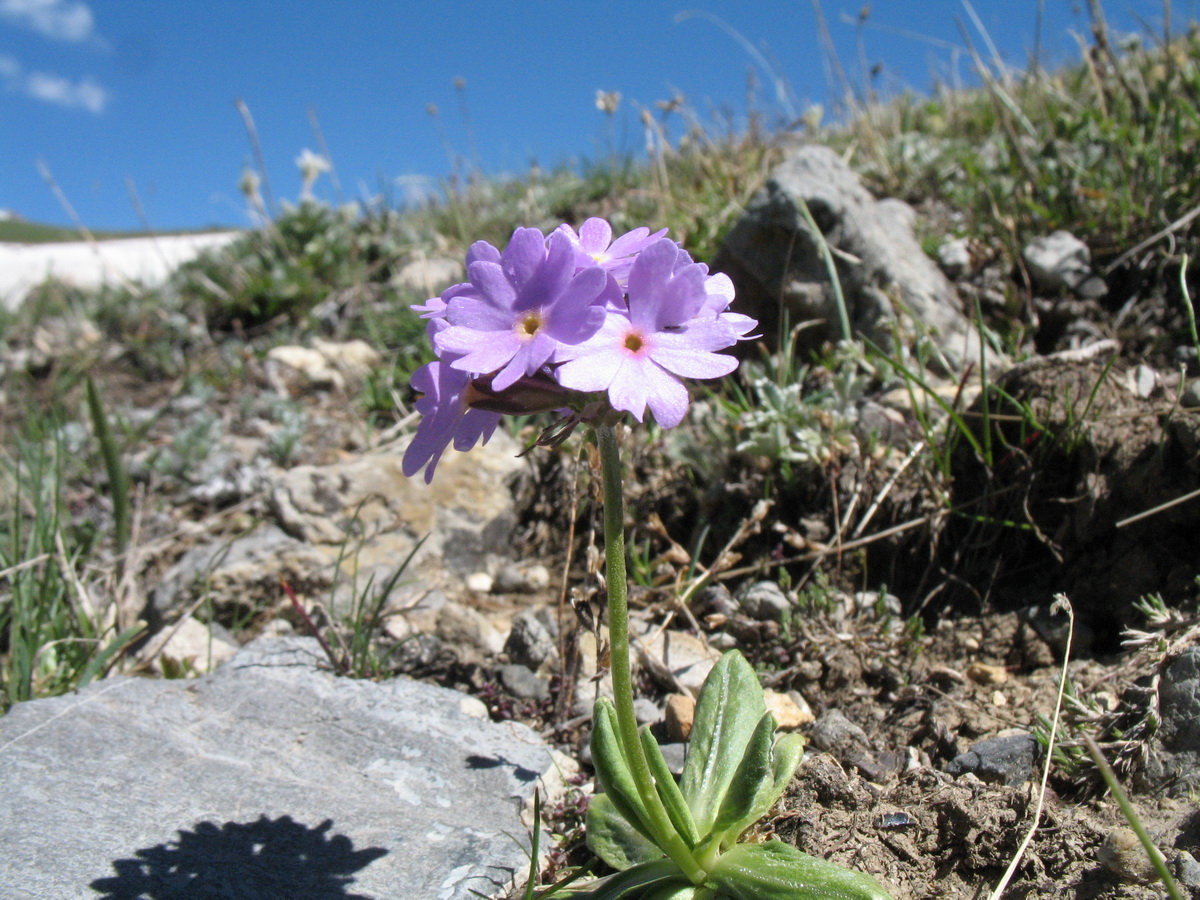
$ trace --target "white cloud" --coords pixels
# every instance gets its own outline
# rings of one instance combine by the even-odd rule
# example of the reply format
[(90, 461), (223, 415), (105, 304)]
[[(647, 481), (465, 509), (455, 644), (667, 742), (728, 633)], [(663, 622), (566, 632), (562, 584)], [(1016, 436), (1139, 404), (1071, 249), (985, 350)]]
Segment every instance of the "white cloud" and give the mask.
[(103, 112), (110, 96), (106, 90), (87, 77), (78, 82), (74, 82), (60, 76), (37, 72), (32, 72), (25, 80), (25, 92), (31, 97), (70, 108), (82, 108), (96, 115)]
[(0, 0), (0, 19), (5, 19), (19, 26), (27, 28), (52, 39), (77, 43), (94, 39), (94, 19), (90, 8), (84, 3), (77, 0)]
[(42, 72), (32, 72), (25, 74), (19, 61), (13, 57), (0, 55), (0, 76), (7, 90), (39, 100), (72, 109), (82, 109), (97, 115), (104, 111), (110, 98), (109, 92), (87, 76), (77, 82), (61, 76)]

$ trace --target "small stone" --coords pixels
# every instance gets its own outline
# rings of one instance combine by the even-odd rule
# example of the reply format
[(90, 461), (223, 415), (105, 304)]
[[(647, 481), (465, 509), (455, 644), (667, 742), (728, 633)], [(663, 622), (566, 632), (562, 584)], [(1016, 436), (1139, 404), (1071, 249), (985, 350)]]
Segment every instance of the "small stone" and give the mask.
[(1200, 408), (1200, 380), (1192, 380), (1186, 386), (1180, 398), (1180, 405), (1185, 408)]
[(1006, 683), (1009, 677), (1006, 667), (975, 662), (968, 665), (965, 671), (967, 678), (976, 683), (987, 686), (997, 685)]
[(485, 572), (475, 572), (468, 575), (464, 581), (468, 589), (478, 593), (490, 593), (493, 587), (494, 583), (492, 576)]
[(823, 714), (815, 723), (810, 736), (814, 747), (832, 753), (838, 757), (845, 757), (849, 752), (864, 750), (870, 748), (870, 741), (862, 728), (848, 719), (840, 710), (832, 709)]
[(1001, 783), (1011, 786), (1018, 786), (1030, 778), (1038, 752), (1038, 745), (1035, 737), (1025, 732), (976, 742), (967, 752), (952, 759), (946, 766), (946, 771), (954, 777), (971, 774), (988, 783)]
[(1173, 873), (1179, 883), (1189, 888), (1194, 892), (1200, 889), (1200, 864), (1191, 853), (1185, 850), (1180, 850), (1173, 862)]
[(701, 614), (706, 615), (711, 614), (732, 617), (738, 612), (738, 605), (725, 585), (719, 583), (707, 586), (697, 594), (696, 607)]
[(447, 602), (438, 613), (437, 624), (438, 637), (447, 645), (457, 651), (473, 651), (490, 659), (503, 651), (504, 640), (498, 629), (480, 611), (452, 602)]
[(937, 260), (939, 265), (948, 278), (955, 279), (963, 275), (969, 270), (971, 263), (970, 245), (968, 238), (959, 238), (949, 240), (939, 246), (937, 250)]
[(767, 689), (764, 694), (767, 710), (773, 715), (780, 730), (794, 730), (815, 721), (815, 717), (806, 704), (802, 708), (791, 695)]
[(793, 605), (784, 592), (775, 582), (761, 581), (752, 585), (740, 598), (741, 607), (748, 616), (759, 621), (773, 621), (781, 623), (790, 620)]
[(512, 662), (528, 666), (536, 670), (556, 653), (556, 628), (552, 629), (553, 619), (549, 614), (543, 618), (542, 613), (549, 611), (544, 608), (538, 609), (523, 609), (514, 616), (511, 631), (505, 643), (504, 650)]
[(409, 290), (418, 291), (430, 296), (437, 295), (448, 286), (463, 279), (463, 265), (460, 260), (447, 257), (422, 257), (409, 262), (400, 268), (393, 277), (393, 283)]
[(738, 648), (738, 643), (737, 639), (733, 634), (726, 632), (719, 632), (709, 636), (709, 645), (719, 651), (725, 651)]
[(670, 772), (677, 776), (682, 774), (687, 754), (688, 744), (680, 742), (661, 744), (660, 749)]
[(498, 672), (500, 680), (504, 687), (515, 696), (522, 699), (540, 701), (548, 699), (550, 695), (550, 688), (547, 680), (538, 677), (534, 671), (524, 665), (512, 664), (499, 666)]
[(297, 346), (277, 346), (267, 352), (264, 369), (267, 380), (276, 393), (285, 397), (298, 395), (312, 390), (324, 389), (341, 390), (346, 386), (342, 375), (318, 350)]
[(1109, 831), (1097, 852), (1098, 859), (1106, 869), (1122, 881), (1142, 884), (1146, 884), (1157, 880), (1158, 874), (1151, 860), (1134, 831), (1127, 827), (1116, 827)]
[(990, 700), (993, 706), (998, 707), (1004, 707), (1008, 705), (1007, 698), (1001, 691), (997, 690), (992, 693)]
[(473, 718), (484, 720), (490, 719), (490, 717), (486, 704), (478, 698), (468, 695), (463, 695), (459, 701), (459, 707), (461, 712)]
[(694, 721), (695, 701), (690, 695), (678, 694), (672, 694), (667, 697), (664, 716), (666, 730), (669, 740), (677, 742), (686, 742), (690, 737)]
[(639, 697), (634, 700), (634, 708), (635, 718), (638, 723), (644, 725), (652, 725), (662, 720), (663, 716), (663, 712), (654, 702), (647, 698), (643, 697)]
[(1035, 287), (1045, 293), (1056, 293), (1064, 289), (1073, 290), (1087, 279), (1090, 274), (1090, 251), (1086, 244), (1067, 231), (1059, 230), (1048, 236), (1037, 238), (1024, 248), (1022, 256)]
[(660, 632), (656, 626), (650, 626), (651, 639), (644, 642), (645, 651), (669, 671), (674, 680), (680, 685), (697, 695), (709, 673), (721, 655), (699, 638), (685, 632), (670, 630)]
[(1150, 398), (1158, 389), (1160, 381), (1157, 372), (1150, 366), (1140, 363), (1133, 371), (1131, 375), (1131, 387), (1136, 396), (1143, 398)]
[(550, 582), (550, 575), (548, 570), (544, 565), (538, 564), (527, 566), (509, 564), (504, 566), (498, 572), (491, 590), (498, 593), (510, 593), (531, 594), (547, 588)]
[(177, 626), (169, 626), (153, 638), (142, 656), (151, 660), (151, 669), (159, 674), (196, 676), (209, 673), (238, 652), (238, 644), (225, 628), (215, 623), (206, 625), (190, 617)]

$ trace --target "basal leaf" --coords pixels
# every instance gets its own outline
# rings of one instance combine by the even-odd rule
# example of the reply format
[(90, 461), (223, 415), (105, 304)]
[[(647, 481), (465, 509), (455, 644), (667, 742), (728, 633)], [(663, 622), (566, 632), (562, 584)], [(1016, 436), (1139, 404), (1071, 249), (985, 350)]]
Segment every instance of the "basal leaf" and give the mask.
[(744, 831), (768, 813), (782, 795), (793, 777), (803, 754), (804, 740), (802, 736), (795, 734), (784, 734), (776, 740), (772, 751), (771, 768), (771, 777), (763, 782), (751, 808), (742, 819), (727, 830), (727, 837), (723, 843), (731, 843)]
[(653, 734), (647, 729), (643, 729), (640, 735), (644, 751), (660, 798), (676, 831), (684, 840), (689, 848), (693, 848), (700, 839), (690, 810)]
[(611, 701), (602, 697), (595, 704), (593, 716), (593, 729), (590, 741), (590, 747), (597, 780), (617, 812), (647, 839), (653, 841), (653, 833), (649, 825), (650, 820), (640, 796), (617, 734), (616, 713)]
[(721, 840), (722, 845), (733, 842), (745, 826), (737, 827), (756, 809), (756, 801), (772, 781), (772, 750), (775, 734), (775, 720), (768, 711), (760, 719), (748, 743), (726, 791), (713, 825), (713, 833), (727, 833)]
[(722, 855), (709, 873), (704, 886), (714, 888), (720, 896), (736, 900), (890, 900), (889, 896), (874, 878), (866, 874), (849, 870), (830, 862), (804, 854), (795, 848), (776, 840), (758, 844), (739, 844)]
[(755, 673), (739, 652), (731, 651), (723, 655), (708, 676), (698, 698), (690, 745), (680, 786), (691, 812), (701, 839), (710, 832), (729, 786), (735, 775), (751, 736), (766, 710), (762, 690)]
[(639, 900), (647, 896), (655, 896), (652, 891), (674, 888), (679, 889), (692, 886), (672, 861), (664, 859), (643, 863), (585, 886), (580, 892), (573, 891), (567, 896), (589, 900)]
[(625, 816), (620, 813), (608, 794), (601, 793), (593, 796), (587, 810), (586, 823), (587, 845), (593, 852), (614, 869), (621, 870), (629, 869), (638, 864), (664, 858), (663, 851), (636, 829)]

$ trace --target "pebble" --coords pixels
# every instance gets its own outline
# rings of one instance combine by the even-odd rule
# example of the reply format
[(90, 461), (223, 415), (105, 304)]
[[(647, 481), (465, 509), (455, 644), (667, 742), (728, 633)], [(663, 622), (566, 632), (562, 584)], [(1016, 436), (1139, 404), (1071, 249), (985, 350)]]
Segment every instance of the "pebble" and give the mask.
[(695, 700), (689, 695), (681, 694), (671, 694), (666, 698), (665, 713), (665, 726), (667, 735), (670, 740), (676, 742), (684, 742), (689, 739), (694, 721)]
[(491, 586), (491, 591), (499, 593), (511, 593), (532, 594), (547, 588), (550, 583), (550, 572), (544, 565), (536, 564), (525, 566), (514, 564), (508, 564), (501, 568)]
[(972, 681), (987, 686), (1003, 684), (1008, 681), (1008, 673), (1005, 667), (976, 662), (969, 664), (964, 674)]
[(1180, 850), (1173, 862), (1173, 873), (1179, 883), (1195, 891), (1200, 890), (1200, 864), (1191, 853), (1185, 850)]
[(1122, 881), (1143, 884), (1155, 881), (1158, 877), (1158, 873), (1137, 836), (1131, 828), (1121, 826), (1111, 829), (1096, 852), (1102, 865), (1111, 873)]
[(494, 583), (492, 576), (485, 572), (475, 572), (468, 575), (465, 580), (465, 584), (469, 590), (480, 593), (490, 593)]
[(506, 664), (499, 667), (498, 672), (500, 680), (506, 689), (518, 698), (542, 702), (550, 697), (550, 688), (549, 683), (546, 679), (538, 677), (535, 672), (526, 666), (517, 664)]
[(750, 586), (739, 598), (742, 609), (748, 616), (759, 621), (774, 621), (780, 623), (790, 620), (792, 613), (792, 603), (776, 582), (760, 581)]
[(1011, 786), (1020, 785), (1031, 777), (1033, 766), (1038, 754), (1038, 745), (1035, 737), (1027, 732), (978, 741), (965, 753), (958, 755), (946, 765), (946, 772), (956, 777), (971, 773), (986, 783), (1001, 783)]
[(1185, 408), (1200, 408), (1200, 380), (1193, 380), (1188, 383), (1181, 396), (1180, 401), (1181, 406)]
[(965, 274), (971, 266), (971, 258), (969, 241), (966, 237), (949, 240), (940, 245), (937, 250), (937, 262), (947, 277), (953, 280)]
[(504, 646), (504, 650), (512, 662), (528, 666), (535, 670), (557, 653), (556, 640), (557, 628), (553, 616), (548, 608), (543, 607), (536, 609), (523, 609), (514, 616), (511, 629)]
[(1023, 249), (1022, 256), (1035, 287), (1043, 292), (1054, 293), (1065, 289), (1074, 290), (1090, 275), (1090, 251), (1086, 244), (1067, 231), (1059, 230), (1049, 235), (1035, 239)]
[(801, 696), (799, 703), (795, 698), (798, 694), (783, 693), (772, 690), (767, 690), (763, 692), (767, 709), (774, 717), (779, 730), (794, 730), (815, 721), (815, 717), (808, 705)]

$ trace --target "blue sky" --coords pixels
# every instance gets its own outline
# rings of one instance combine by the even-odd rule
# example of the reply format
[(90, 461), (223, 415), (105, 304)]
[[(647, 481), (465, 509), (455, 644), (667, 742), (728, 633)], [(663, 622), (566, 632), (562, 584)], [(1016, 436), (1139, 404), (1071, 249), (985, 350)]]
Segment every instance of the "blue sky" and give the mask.
[[(304, 148), (319, 149), (309, 119), (315, 113), (346, 199), (435, 189), (452, 169), (451, 156), (470, 161), (489, 174), (526, 171), (533, 159), (545, 167), (604, 155), (608, 130), (595, 104), (596, 90), (620, 92), (623, 99), (613, 124), (618, 147), (640, 152), (638, 109), (680, 92), (707, 122), (715, 109), (746, 112), (747, 74), (756, 57), (719, 23), (737, 32), (788, 81), (797, 106), (829, 102), (830, 87), (811, 0), (616, 0), (607, 2), (481, 0), (477, 2), (321, 0), (0, 0), (0, 207), (37, 221), (69, 224), (69, 218), (38, 170), (40, 159), (86, 225), (98, 229), (140, 228), (129, 188), (133, 186), (153, 229), (249, 224), (237, 183), (253, 152), (234, 99), (244, 100), (256, 122), (274, 195), (294, 199), (301, 188), (295, 160)], [(874, 83), (885, 90), (928, 89), (935, 78), (951, 79), (961, 20), (982, 49), (986, 47), (961, 0), (874, 0), (862, 29), (855, 25), (863, 2), (820, 0), (841, 65), (860, 83), (863, 61), (883, 68)], [(999, 53), (1011, 65), (1024, 68), (1035, 43), (1038, 0), (974, 0), (974, 10)], [(1087, 33), (1083, 0), (1043, 0), (1042, 60), (1048, 64), (1079, 58), (1071, 32)], [(1162, 0), (1106, 0), (1106, 15), (1115, 30), (1137, 30), (1139, 18), (1161, 29)], [(783, 115), (767, 74), (759, 70), (759, 106), (772, 115)], [(1175, 0), (1172, 6), (1176, 29), (1195, 17), (1197, 0)], [(326, 175), (317, 183), (317, 196), (336, 200)], [(961, 58), (956, 73), (969, 80), (969, 61)]]

